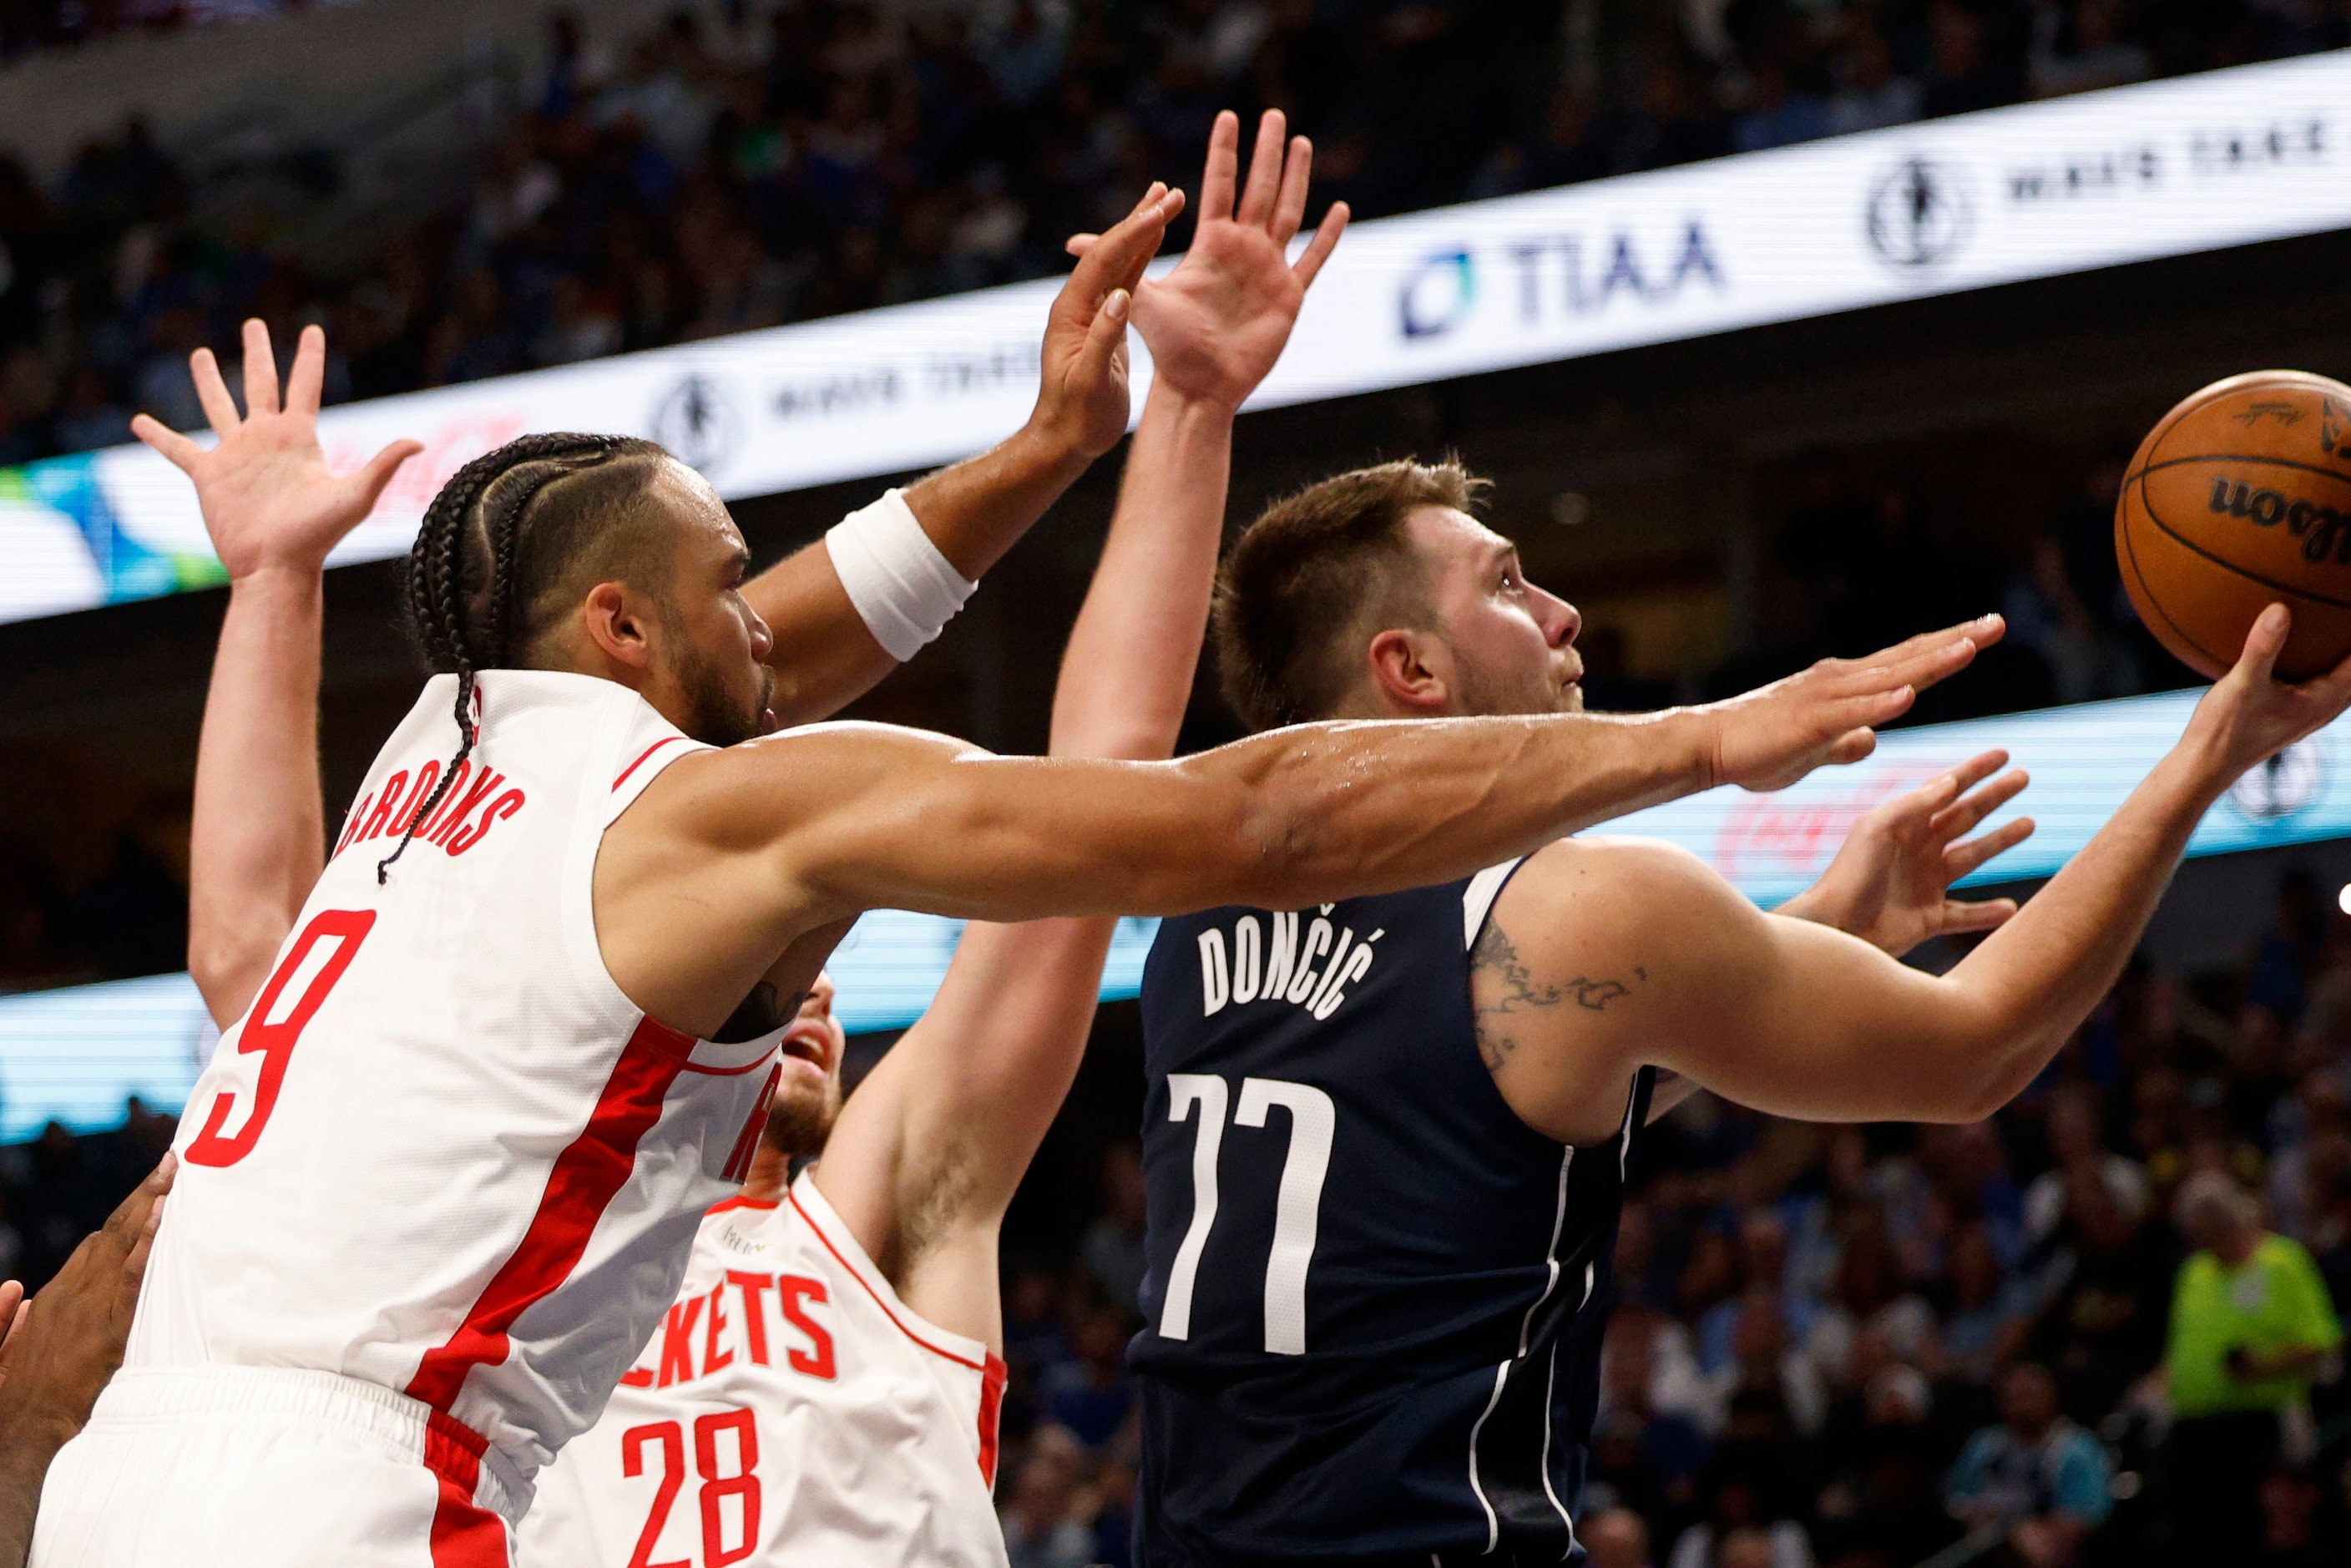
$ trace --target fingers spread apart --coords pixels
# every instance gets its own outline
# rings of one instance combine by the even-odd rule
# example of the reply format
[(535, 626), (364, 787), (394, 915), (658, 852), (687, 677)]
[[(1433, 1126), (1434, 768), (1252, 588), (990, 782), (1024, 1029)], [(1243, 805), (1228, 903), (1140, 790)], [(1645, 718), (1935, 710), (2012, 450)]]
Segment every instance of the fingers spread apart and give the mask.
[(315, 415), (320, 407), (326, 355), (326, 337), (321, 328), (313, 323), (303, 329), (287, 385), (285, 408), (288, 413)]
[(1235, 215), (1239, 224), (1263, 228), (1273, 222), (1282, 193), (1286, 120), (1279, 110), (1267, 110), (1261, 117), (1247, 181)]
[(1954, 845), (1946, 853), (1945, 867), (1950, 881), (1957, 881), (1970, 874), (1993, 859), (2022, 843), (2033, 833), (2037, 826), (2030, 817), (2020, 817), (1978, 838)]
[(251, 418), (279, 412), (277, 375), (270, 336), (266, 323), (257, 319), (247, 319), (242, 328), (243, 367), (247, 415)]
[(191, 373), (199, 400), (214, 432), (225, 439), (242, 424), (242, 418), (222, 376), (217, 360), (209, 347), (196, 349), (191, 356)]
[(1939, 928), (1946, 935), (1987, 931), (1997, 928), (2016, 914), (2018, 907), (2014, 900), (2003, 898), (1985, 901), (1945, 900)]
[(170, 429), (150, 415), (141, 413), (133, 416), (131, 428), (134, 435), (182, 470), (193, 476), (195, 464), (206, 449), (192, 439)]

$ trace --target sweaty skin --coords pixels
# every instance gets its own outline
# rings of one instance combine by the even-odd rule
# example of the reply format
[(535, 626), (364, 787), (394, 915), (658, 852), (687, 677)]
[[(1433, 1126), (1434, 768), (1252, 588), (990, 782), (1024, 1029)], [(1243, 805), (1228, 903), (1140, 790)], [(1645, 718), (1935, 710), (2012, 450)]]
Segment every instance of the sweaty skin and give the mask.
[[(1060, 914), (1172, 914), (1228, 903), (1289, 908), (1463, 876), (1612, 816), (1724, 782), (1778, 789), (1823, 761), (1856, 759), (1875, 742), (1867, 727), (1907, 709), (1916, 690), (1964, 666), (1977, 646), (1964, 626), (1918, 639), (1867, 662), (1830, 662), (1731, 703), (1637, 717), (1579, 715), (1298, 726), (1167, 764), (1000, 757), (939, 737), (872, 726), (834, 725), (768, 737), (674, 763), (606, 832), (594, 875), (595, 918), (608, 969), (635, 1005), (684, 1031), (706, 1033), (762, 978), (788, 996), (805, 991), (844, 923), (865, 908), (888, 906), (979, 919), (1019, 920)], [(652, 609), (604, 612), (588, 633), (609, 663), (581, 654), (576, 667), (643, 687), (664, 630)], [(714, 497), (677, 580), (724, 584), (727, 527)]]

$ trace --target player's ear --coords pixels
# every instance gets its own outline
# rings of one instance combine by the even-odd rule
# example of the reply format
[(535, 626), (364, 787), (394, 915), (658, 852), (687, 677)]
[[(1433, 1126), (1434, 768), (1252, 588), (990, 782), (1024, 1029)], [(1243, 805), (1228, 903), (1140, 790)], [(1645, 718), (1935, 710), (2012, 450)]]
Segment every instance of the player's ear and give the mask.
[(597, 583), (585, 596), (580, 609), (581, 623), (588, 640), (609, 658), (633, 670), (649, 670), (653, 664), (656, 618), (651, 602), (633, 593), (617, 580)]
[(1399, 707), (1416, 716), (1435, 716), (1447, 713), (1452, 694), (1438, 651), (1424, 645), (1424, 639), (1414, 632), (1390, 628), (1371, 638), (1366, 653), (1370, 680), (1386, 706)]

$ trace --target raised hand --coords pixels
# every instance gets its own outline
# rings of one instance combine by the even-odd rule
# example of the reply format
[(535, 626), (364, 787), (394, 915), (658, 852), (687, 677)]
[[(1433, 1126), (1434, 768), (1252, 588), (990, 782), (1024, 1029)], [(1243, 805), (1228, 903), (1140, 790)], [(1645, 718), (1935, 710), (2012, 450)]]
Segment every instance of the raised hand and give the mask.
[[(1305, 137), (1286, 138), (1282, 112), (1269, 110), (1261, 119), (1246, 184), (1235, 200), (1240, 122), (1230, 110), (1218, 114), (1212, 130), (1200, 193), (1200, 206), (1194, 242), (1172, 274), (1161, 279), (1144, 278), (1134, 288), (1134, 320), (1153, 354), (1155, 376), (1186, 397), (1228, 410), (1236, 409), (1274, 368), (1311, 285), (1339, 240), (1350, 215), (1345, 203), (1332, 205), (1295, 265), (1288, 261), (1287, 246), (1302, 226), (1313, 153)], [(1087, 255), (1099, 241), (1082, 234), (1068, 242), (1072, 254)]]
[(1875, 750), (1875, 728), (1907, 712), (1918, 692), (1966, 667), (1978, 651), (2004, 636), (2004, 622), (1997, 614), (1914, 637), (1886, 650), (1855, 660), (1830, 659), (1752, 692), (1697, 710), (1713, 722), (1710, 780), (1763, 792), (1788, 787), (1819, 766), (1856, 762)]
[(247, 319), (243, 329), (246, 413), (240, 417), (211, 349), (198, 349), (190, 358), (194, 384), (219, 444), (209, 449), (142, 413), (131, 423), (134, 434), (193, 479), (208, 533), (233, 581), (270, 567), (315, 575), (334, 546), (369, 515), (400, 464), (423, 449), (415, 440), (394, 441), (351, 475), (332, 474), (318, 439), (317, 423), (325, 364), (325, 334), (315, 325), (303, 329), (282, 402), (267, 328), (258, 319)]
[(1962, 901), (1948, 896), (1950, 885), (2028, 838), (2036, 826), (2030, 818), (2018, 818), (1974, 840), (1964, 837), (2022, 790), (2030, 780), (2021, 768), (2002, 773), (2009, 753), (1996, 749), (1977, 756), (1918, 788), (1881, 804), (1857, 820), (1828, 870), (1813, 886), (1782, 905), (1778, 913), (1839, 927), (1898, 957), (1933, 936), (1994, 929), (2017, 912), (2012, 899)]
[(2182, 740), (2182, 748), (2192, 748), (2206, 766), (2215, 770), (2217, 786), (2223, 788), (2251, 768), (2335, 719), (2351, 703), (2351, 658), (2326, 674), (2295, 685), (2274, 679), (2273, 665), (2291, 629), (2291, 613), (2283, 604), (2273, 604), (2263, 611), (2249, 632), (2240, 660), (2199, 701)]
[(1173, 218), (1183, 210), (1184, 195), (1155, 182), (1132, 213), (1087, 250), (1051, 307), (1041, 350), (1040, 396), (1029, 424), (1055, 448), (1090, 460), (1108, 451), (1125, 433), (1129, 406), (1128, 360), (1124, 339), (1134, 289)]

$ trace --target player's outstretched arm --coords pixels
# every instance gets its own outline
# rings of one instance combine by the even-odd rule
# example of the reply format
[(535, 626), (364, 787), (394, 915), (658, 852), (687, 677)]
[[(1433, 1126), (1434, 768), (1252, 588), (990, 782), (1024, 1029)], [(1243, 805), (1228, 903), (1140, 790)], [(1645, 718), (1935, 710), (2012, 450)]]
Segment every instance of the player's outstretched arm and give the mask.
[(876, 906), (1006, 921), (1057, 915), (1169, 914), (1232, 902), (1282, 908), (1435, 883), (1518, 854), (1617, 814), (1722, 783), (1774, 789), (1824, 763), (1856, 760), (1875, 745), (1872, 728), (1907, 709), (1917, 690), (1958, 671), (2000, 630), (1995, 618), (1919, 637), (1868, 660), (1833, 661), (1729, 702), (1641, 716), (1565, 715), (1310, 725), (1268, 733), (1173, 763), (1000, 758), (943, 737), (866, 724), (816, 727), (679, 760), (608, 831), (594, 873), (598, 928), (613, 977), (638, 1005), (684, 1030), (716, 1024), (714, 997), (741, 998), (800, 936)]
[(319, 327), (304, 329), (282, 400), (267, 329), (256, 319), (243, 327), (246, 412), (241, 416), (209, 348), (191, 357), (194, 382), (218, 442), (209, 449), (141, 414), (133, 432), (193, 479), (210, 539), (230, 576), (230, 590), (200, 734), (191, 839), (189, 966), (216, 1025), (225, 1028), (245, 1012), (324, 864), (325, 841), (317, 741), (324, 563), (329, 551), (367, 517), (401, 463), (423, 449), (415, 441), (394, 441), (353, 474), (332, 474), (316, 435), (326, 344)]
[[(1949, 771), (1871, 810), (1856, 821), (1825, 873), (1813, 886), (1781, 904), (1775, 913), (1848, 931), (1897, 958), (1934, 936), (1993, 929), (2017, 912), (2014, 899), (1961, 900), (1949, 897), (1949, 886), (2029, 837), (2035, 829), (2031, 818), (2018, 818), (1974, 839), (1966, 837), (1988, 817), (2022, 791), (2030, 780), (2021, 768), (2002, 773), (2010, 754), (1996, 748), (1978, 755)], [(1698, 1089), (1694, 1081), (1662, 1070), (1650, 1099), (1649, 1121), (1666, 1116)]]
[(2314, 682), (2289, 687), (2270, 676), (2288, 623), (2282, 606), (2257, 621), (2238, 665), (2204, 697), (2179, 742), (2057, 878), (1943, 977), (1907, 968), (1861, 940), (1808, 922), (1762, 915), (1695, 856), (1635, 841), (1559, 846), (1520, 874), (1500, 902), (1478, 954), (1481, 1038), (1499, 1086), (1535, 1126), (1589, 1134), (1588, 1107), (1640, 1062), (1662, 1064), (1765, 1112), (1824, 1120), (1977, 1120), (2006, 1103), (2038, 1073), (2118, 976), (2201, 815), (2246, 768), (2335, 717), (2351, 700), (2351, 663)]
[(115, 1211), (100, 1231), (84, 1239), (51, 1282), (30, 1302), (19, 1302), (8, 1315), (0, 1350), (0, 1568), (20, 1568), (29, 1553), (42, 1481), (56, 1453), (88, 1420), (92, 1406), (121, 1361), (149, 1251), (176, 1168), (176, 1156), (169, 1155)]
[[(1284, 253), (1304, 214), (1311, 152), (1302, 137), (1285, 144), (1283, 116), (1265, 115), (1247, 188), (1237, 205), (1238, 120), (1226, 113), (1212, 131), (1196, 244), (1168, 279), (1138, 287), (1135, 320), (1160, 367), (1134, 440), (1104, 550), (1064, 654), (1052, 710), (1053, 756), (1147, 759), (1172, 754), (1194, 684), (1224, 519), (1235, 412), (1277, 361), (1314, 272), (1343, 228), (1346, 209), (1338, 206), (1294, 268)], [(996, 1253), (1001, 1217), (1071, 1082), (1085, 1047), (1113, 921), (1098, 917), (969, 925), (935, 1002), (847, 1103), (815, 1180), (911, 1306), (931, 1321), (997, 1345), (1002, 1337)]]
[[(1124, 337), (1132, 295), (1169, 223), (1183, 208), (1183, 195), (1155, 183), (1132, 213), (1081, 260), (1050, 311), (1042, 346), (1040, 397), (1027, 423), (997, 448), (929, 476), (906, 490), (905, 500), (922, 531), (956, 575), (975, 581), (1005, 553), (1091, 464), (1125, 434), (1129, 408)], [(913, 647), (889, 651), (858, 611), (825, 542), (803, 549), (745, 585), (744, 597), (769, 625), (775, 640), (768, 662), (776, 674), (775, 711), (787, 727), (827, 718), (883, 679)]]

